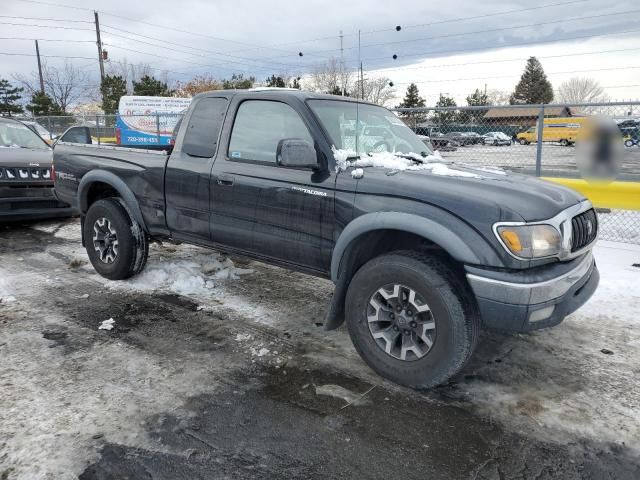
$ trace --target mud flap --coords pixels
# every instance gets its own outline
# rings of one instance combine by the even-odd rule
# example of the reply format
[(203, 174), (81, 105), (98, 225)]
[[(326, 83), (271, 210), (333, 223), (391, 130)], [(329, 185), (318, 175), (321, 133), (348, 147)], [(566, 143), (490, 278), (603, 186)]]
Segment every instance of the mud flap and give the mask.
[(84, 229), (85, 220), (86, 216), (85, 215), (81, 215), (80, 219), (81, 225), (81, 243), (83, 247), (86, 247)]
[(324, 324), (324, 329), (327, 331), (337, 329), (345, 320), (345, 302), (348, 284), (347, 279), (347, 275), (342, 275), (341, 278), (336, 285), (334, 291), (332, 298), (325, 315)]

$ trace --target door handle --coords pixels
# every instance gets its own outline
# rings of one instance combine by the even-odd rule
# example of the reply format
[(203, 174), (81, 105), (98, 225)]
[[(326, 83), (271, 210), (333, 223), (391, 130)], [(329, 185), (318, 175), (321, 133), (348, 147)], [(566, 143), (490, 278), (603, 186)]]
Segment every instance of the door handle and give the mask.
[(232, 186), (234, 182), (234, 177), (232, 176), (223, 174), (219, 176), (217, 180), (217, 184), (223, 186)]

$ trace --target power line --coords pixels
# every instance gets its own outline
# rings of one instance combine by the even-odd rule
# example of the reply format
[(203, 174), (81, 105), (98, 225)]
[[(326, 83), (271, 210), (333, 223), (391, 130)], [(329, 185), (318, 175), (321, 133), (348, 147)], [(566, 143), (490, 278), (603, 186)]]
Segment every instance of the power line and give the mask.
[[(423, 65), (416, 66), (381, 68), (381, 70), (390, 70), (396, 72), (400, 71), (438, 68), (455, 67), (475, 65), (486, 64), (503, 63), (525, 61), (530, 57), (521, 57), (519, 58), (515, 58), (500, 60), (491, 60), (472, 62), (468, 62), (449, 64)], [(584, 56), (632, 51), (636, 51), (640, 50), (640, 47), (632, 47), (634, 48), (616, 49), (574, 53), (543, 56), (535, 56), (539, 59), (548, 59), (569, 57), (578, 56)]]
[[(551, 8), (585, 2), (589, 0), (573, 0), (571, 1), (539, 5), (538, 6), (498, 12), (468, 17), (461, 17), (422, 24), (406, 25), (401, 27), (404, 29), (417, 28), (455, 22), (459, 22), (476, 19), (505, 15), (513, 13), (518, 13), (547, 8)], [(305, 40), (297, 40), (293, 42), (280, 43), (269, 46), (259, 47), (262, 48), (268, 48), (292, 45), (296, 45), (332, 39), (336, 38), (335, 34), (330, 36), (318, 37)], [(378, 33), (396, 31), (396, 28), (387, 28), (360, 32), (363, 35), (369, 35)], [(344, 34), (344, 37), (357, 36), (356, 32), (352, 33)], [(236, 50), (231, 53), (242, 51), (245, 50)]]
[(84, 20), (62, 19), (55, 19), (43, 17), (28, 17), (16, 16), (0, 15), (0, 18), (4, 18), (13, 19), (45, 21), (55, 22), (76, 23), (92, 23), (94, 22)]
[[(72, 59), (76, 59), (97, 60), (92, 57), (75, 56), (55, 55), (41, 55), (41, 57), (50, 58), (59, 58)], [(37, 54), (18, 53), (8, 52), (0, 52), (0, 55), (11, 56), (20, 56), (35, 57)]]
[[(113, 25), (103, 24), (104, 27), (131, 34), (148, 39), (161, 42), (164, 44), (177, 46), (207, 53), (215, 55), (219, 55), (232, 58), (236, 58), (249, 61), (266, 63), (262, 60), (236, 56), (210, 50), (203, 49), (182, 44), (168, 41), (154, 37), (140, 34), (112, 26)], [(209, 58), (209, 56), (170, 48), (163, 45), (159, 45), (147, 42), (128, 36), (116, 33), (109, 30), (102, 29), (104, 32), (114, 36), (126, 39), (147, 45), (161, 47), (170, 50), (191, 55), (205, 57)], [(244, 62), (240, 62), (233, 60), (225, 60), (228, 62), (254, 67), (256, 66)], [(277, 62), (270, 62), (273, 64), (277, 64), (285, 66), (294, 67), (295, 65)]]
[(58, 42), (79, 43), (95, 43), (95, 40), (85, 40), (63, 39), (37, 38), (13, 37), (0, 37), (0, 40), (26, 41), (32, 41), (34, 40), (50, 42)]
[[(445, 50), (425, 52), (403, 55), (402, 58), (420, 57), (424, 57), (428, 55), (439, 54), (457, 53), (459, 54), (471, 52), (480, 51), (510, 47), (515, 47), (555, 43), (566, 41), (577, 40), (607, 36), (623, 35), (627, 34), (640, 32), (640, 29), (636, 29), (632, 30), (629, 30), (599, 34), (592, 34), (568, 37), (559, 38), (547, 40), (542, 40), (514, 43), (507, 43), (493, 46), (464, 49)], [(376, 57), (362, 59), (365, 61), (372, 60), (389, 60), (388, 56)]]
[(86, 31), (93, 31), (92, 29), (75, 27), (64, 26), (54, 25), (50, 25), (30, 24), (24, 23), (4, 22), (0, 21), (0, 24), (5, 25), (14, 26), (18, 26), (36, 28), (40, 28), (61, 29), (65, 30)]
[[(375, 43), (362, 45), (362, 48), (372, 47), (385, 46), (429, 40), (479, 34), (484, 33), (490, 33), (507, 30), (535, 27), (572, 21), (584, 20), (614, 16), (634, 14), (640, 12), (640, 10), (631, 10), (629, 11), (617, 12), (613, 13), (576, 17), (570, 17), (551, 21), (529, 24), (474, 31), (439, 35), (402, 40)], [(313, 52), (311, 53), (326, 53), (336, 51), (336, 49), (324, 50)], [(350, 51), (359, 47), (354, 46), (345, 48)]]

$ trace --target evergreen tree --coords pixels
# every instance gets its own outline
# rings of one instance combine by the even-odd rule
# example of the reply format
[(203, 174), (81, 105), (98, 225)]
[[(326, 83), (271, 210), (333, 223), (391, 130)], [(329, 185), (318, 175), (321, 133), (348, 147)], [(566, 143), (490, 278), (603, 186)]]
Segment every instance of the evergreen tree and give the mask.
[(152, 76), (145, 75), (138, 81), (133, 81), (133, 94), (141, 96), (171, 96), (172, 92), (168, 88), (166, 83), (164, 83)]
[(523, 74), (513, 93), (510, 98), (510, 104), (531, 104), (550, 103), (553, 99), (553, 89), (551, 84), (548, 80), (541, 64), (536, 57), (529, 57)]
[[(411, 83), (408, 87), (403, 101), (398, 106), (398, 108), (418, 108), (425, 107), (426, 103), (424, 98), (420, 97), (418, 88), (416, 84)], [(419, 122), (426, 120), (427, 116), (425, 112), (400, 112), (400, 116), (409, 120), (411, 125), (415, 128)]]
[(120, 99), (122, 96), (126, 95), (127, 91), (126, 80), (120, 76), (116, 75), (105, 75), (104, 79), (102, 80), (100, 89), (102, 96), (102, 108), (105, 114), (110, 115), (117, 113)]
[(244, 78), (244, 74), (233, 74), (231, 78), (223, 80), (223, 89), (247, 89), (252, 88), (255, 81), (255, 77)]
[(22, 98), (21, 93), (24, 89), (17, 87), (13, 87), (8, 80), (0, 78), (0, 115), (6, 115), (10, 116), (13, 114), (18, 114), (23, 112), (23, 107), (15, 102)]
[(266, 87), (271, 87), (286, 88), (286, 84), (284, 79), (280, 76), (272, 75), (271, 77), (267, 78), (266, 83)]
[(41, 92), (37, 92), (32, 95), (31, 102), (25, 108), (34, 116), (47, 116), (45, 115), (57, 116), (64, 115), (64, 113), (59, 105), (53, 101), (51, 97), (45, 93)]
[(298, 76), (297, 78), (293, 78), (292, 82), (290, 83), (289, 88), (292, 88), (300, 90), (301, 88), (300, 79)]
[[(474, 92), (466, 97), (467, 104), (470, 106), (485, 106), (490, 105), (489, 99), (487, 94), (480, 89), (476, 89)], [(471, 110), (461, 112), (459, 121), (464, 122), (475, 122), (479, 121), (483, 117), (487, 110)]]
[[(458, 112), (454, 110), (445, 110), (443, 111), (435, 111), (433, 117), (435, 122), (441, 125), (446, 125), (458, 122)], [(436, 103), (436, 107), (456, 107), (457, 105), (454, 99), (440, 94), (439, 99)]]

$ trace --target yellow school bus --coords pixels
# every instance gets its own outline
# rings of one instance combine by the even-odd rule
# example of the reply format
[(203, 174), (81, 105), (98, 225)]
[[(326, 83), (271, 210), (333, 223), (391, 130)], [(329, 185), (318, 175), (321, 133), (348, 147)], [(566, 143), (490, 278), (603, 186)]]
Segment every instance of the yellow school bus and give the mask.
[[(580, 134), (580, 130), (585, 124), (588, 117), (557, 117), (555, 118), (545, 118), (542, 135), (542, 142), (557, 142), (564, 146), (573, 145)], [(521, 145), (525, 145), (537, 142), (538, 137), (537, 132), (537, 126), (534, 126), (523, 132), (517, 134), (517, 140)]]

